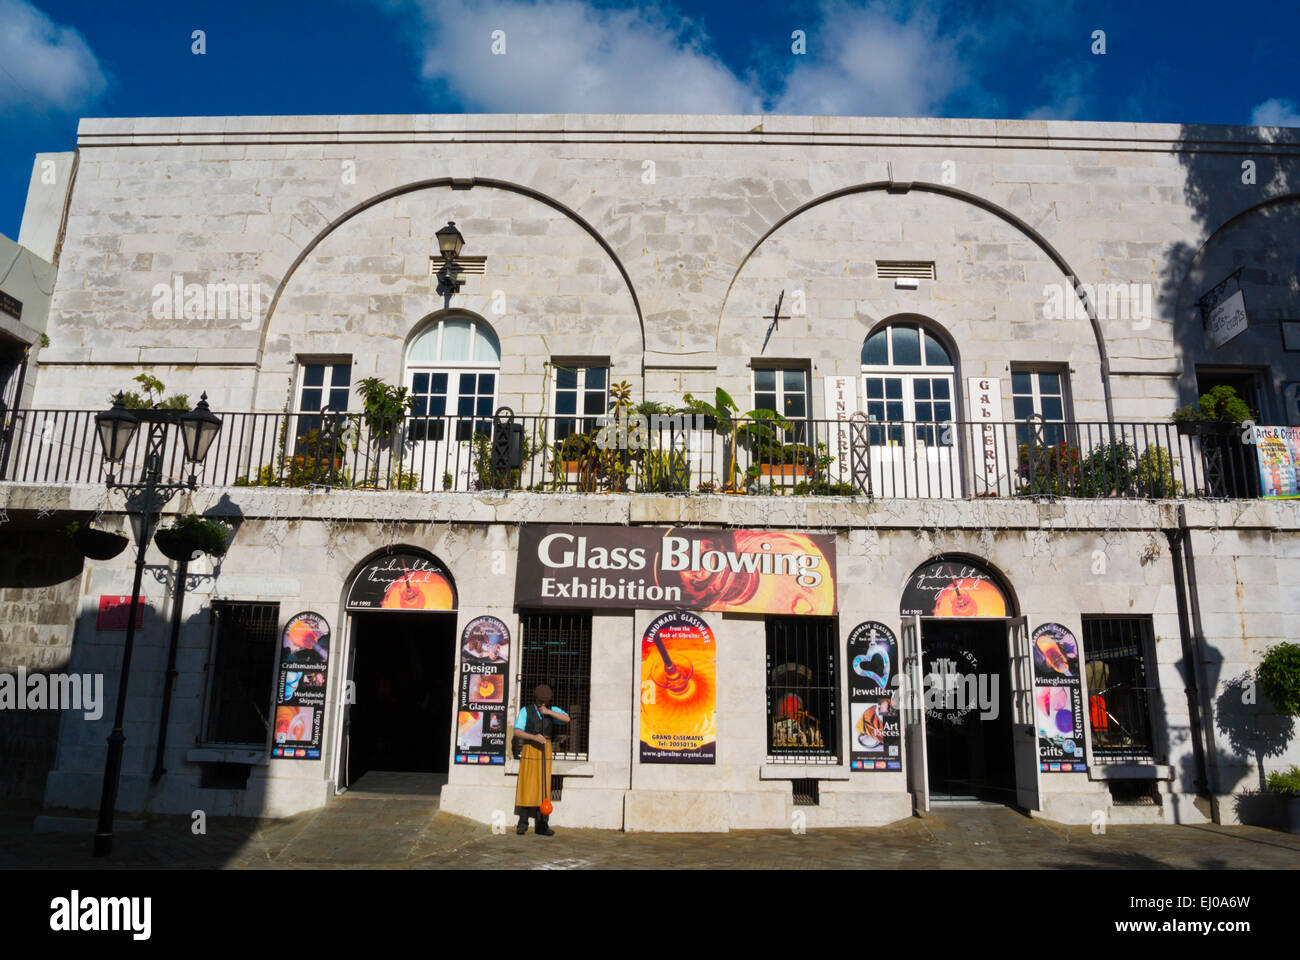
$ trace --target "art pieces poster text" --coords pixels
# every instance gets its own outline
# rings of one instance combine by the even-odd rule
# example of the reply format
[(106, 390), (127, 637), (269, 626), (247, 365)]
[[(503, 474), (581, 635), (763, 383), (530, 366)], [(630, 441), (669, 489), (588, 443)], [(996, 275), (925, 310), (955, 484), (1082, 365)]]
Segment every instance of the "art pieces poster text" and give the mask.
[(639, 755), (641, 763), (675, 763), (712, 764), (716, 762), (716, 644), (712, 631), (700, 616), (685, 611), (661, 614), (651, 622), (641, 640), (640, 731)]

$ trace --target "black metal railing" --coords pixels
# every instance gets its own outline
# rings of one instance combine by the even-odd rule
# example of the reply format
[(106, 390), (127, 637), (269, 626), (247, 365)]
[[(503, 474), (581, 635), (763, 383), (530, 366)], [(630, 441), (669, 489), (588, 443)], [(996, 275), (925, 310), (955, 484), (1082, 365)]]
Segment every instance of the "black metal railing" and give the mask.
[[(223, 427), (203, 465), (186, 465), (178, 430), (165, 439), (163, 476), (186, 477), (193, 471), (201, 484), (213, 486), (319, 487), (368, 490), (467, 491), (502, 487), (524, 491), (777, 494), (913, 499), (999, 497), (1140, 498), (1247, 498), (1260, 496), (1256, 451), (1242, 427), (1207, 430), (1166, 422), (968, 422), (809, 420), (783, 424), (749, 420), (725, 422), (692, 415), (590, 419), (575, 425), (573, 417), (515, 416), (523, 431), (521, 464), (502, 476), (491, 471), (491, 417), (380, 417), (343, 413), (222, 413)], [(102, 483), (109, 472), (96, 439), (93, 410), (21, 410), (5, 412), (0, 438), (0, 480), (24, 483)], [(144, 431), (138, 433), (123, 462), (110, 472), (126, 483), (144, 471)]]

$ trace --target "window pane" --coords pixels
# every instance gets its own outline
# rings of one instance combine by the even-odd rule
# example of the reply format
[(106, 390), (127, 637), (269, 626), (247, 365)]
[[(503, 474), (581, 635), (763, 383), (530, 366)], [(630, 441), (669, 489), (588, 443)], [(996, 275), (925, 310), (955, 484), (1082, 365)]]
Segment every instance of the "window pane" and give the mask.
[(1031, 374), (1012, 370), (1011, 374), (1012, 386), (1012, 391), (1014, 395), (1027, 395), (1032, 393), (1032, 389)]
[(932, 411), (932, 404), (927, 401), (916, 402), (916, 420), (927, 422), (933, 420)]
[(801, 370), (787, 370), (783, 372), (784, 389), (787, 393), (794, 392), (803, 393), (805, 388), (805, 373)]
[(755, 391), (774, 392), (776, 388), (776, 371), (771, 369), (759, 369), (754, 371), (755, 383)]
[(583, 412), (589, 414), (601, 414), (605, 413), (608, 405), (606, 401), (606, 394), (598, 392), (589, 392), (585, 394), (584, 408)]
[(929, 379), (918, 379), (914, 384), (914, 396), (918, 399), (929, 399), (931, 395), (931, 385)]
[(446, 415), (446, 396), (436, 394), (430, 397), (429, 404), (429, 415), (440, 417)]
[(346, 388), (331, 390), (329, 396), (329, 405), (333, 411), (343, 411), (347, 409), (349, 398), (349, 392)]
[(564, 391), (556, 393), (556, 413), (562, 415), (576, 413), (576, 393), (572, 391)]
[(801, 418), (806, 416), (806, 406), (804, 394), (800, 393), (798, 394), (787, 394), (785, 401), (785, 409), (782, 411), (787, 418)]
[(350, 364), (341, 363), (333, 366), (331, 385), (336, 388), (350, 386)]
[(887, 419), (891, 421), (900, 421), (904, 419), (903, 406), (901, 402), (887, 402), (886, 406), (887, 410)]
[(310, 411), (319, 411), (321, 406), (322, 398), (322, 391), (319, 389), (305, 389), (302, 394), (302, 399), (300, 409)]
[(882, 329), (868, 338), (862, 350), (861, 361), (863, 365), (874, 366), (883, 366), (888, 364), (887, 343), (887, 330)]
[(478, 391), (482, 394), (494, 394), (495, 374), (487, 373), (478, 375)]
[(433, 393), (446, 394), (448, 387), (448, 373), (433, 373), (431, 383), (431, 390)]
[(576, 389), (577, 385), (577, 370), (573, 368), (556, 367), (556, 385), (557, 389)]
[(878, 399), (883, 398), (884, 392), (883, 381), (879, 378), (869, 378), (866, 383), (866, 394), (869, 399)]
[(940, 402), (935, 404), (935, 417), (937, 421), (948, 422), (952, 421), (952, 409), (949, 403)]
[(1063, 420), (1063, 409), (1060, 397), (1042, 397), (1042, 413), (1045, 420)]
[(466, 394), (471, 394), (475, 392), (476, 378), (474, 374), (460, 374), (459, 379), (458, 392), (463, 395)]
[(443, 362), (463, 362), (471, 359), (471, 328), (469, 322), (464, 320), (449, 320), (443, 322), (443, 335), (441, 352), (439, 358)]
[(480, 397), (477, 402), (477, 408), (476, 412), (480, 415), (491, 415), (493, 412), (493, 397), (489, 395)]
[(943, 378), (937, 378), (932, 381), (933, 387), (933, 395), (935, 399), (950, 399), (950, 385), (948, 380)]
[(325, 365), (311, 364), (304, 366), (303, 385), (310, 387), (322, 387), (324, 380)]
[(1017, 396), (1013, 398), (1013, 408), (1014, 416), (1017, 420), (1026, 418), (1030, 416), (1034, 413), (1032, 398)]
[(430, 374), (426, 373), (415, 373), (412, 379), (412, 392), (418, 394), (425, 394), (429, 393)]
[(902, 399), (902, 380), (897, 378), (889, 378), (885, 380), (886, 392), (886, 399)]
[(414, 399), (411, 411), (412, 416), (417, 417), (422, 417), (427, 414), (428, 400), (427, 396), (417, 394)]
[(604, 390), (607, 384), (608, 367), (592, 367), (587, 369), (586, 374), (586, 388), (593, 389)]
[(925, 361), (928, 366), (952, 366), (951, 360), (945, 348), (933, 335), (926, 331), (924, 335), (925, 345)]
[(1046, 395), (1059, 395), (1061, 391), (1060, 375), (1055, 372), (1039, 372), (1039, 385), (1040, 393)]
[(495, 335), (479, 324), (474, 324), (474, 344), (473, 359), (482, 362), (500, 362), (499, 345)]
[(764, 409), (775, 410), (777, 405), (776, 393), (755, 393), (755, 409)]
[(910, 326), (896, 326), (892, 328), (893, 342), (893, 364), (914, 366), (921, 364), (921, 358), (918, 328)]
[(463, 417), (472, 415), (474, 411), (474, 397), (471, 395), (463, 395), (458, 398), (457, 415)]

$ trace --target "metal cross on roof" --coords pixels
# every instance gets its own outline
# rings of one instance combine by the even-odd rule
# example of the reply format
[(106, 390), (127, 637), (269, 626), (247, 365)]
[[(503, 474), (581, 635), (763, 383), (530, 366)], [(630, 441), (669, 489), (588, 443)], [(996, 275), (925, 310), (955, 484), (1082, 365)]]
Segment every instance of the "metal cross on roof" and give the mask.
[(763, 343), (760, 349), (760, 355), (764, 352), (767, 345), (774, 330), (778, 327), (780, 319), (790, 319), (790, 315), (782, 316), (780, 313), (780, 308), (783, 301), (784, 294), (784, 290), (782, 290), (776, 303), (771, 321), (765, 335)]

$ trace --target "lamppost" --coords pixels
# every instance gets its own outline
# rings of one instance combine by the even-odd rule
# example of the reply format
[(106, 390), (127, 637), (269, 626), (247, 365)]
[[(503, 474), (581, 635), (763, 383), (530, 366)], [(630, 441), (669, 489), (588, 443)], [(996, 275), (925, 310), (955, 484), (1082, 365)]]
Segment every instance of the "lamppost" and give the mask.
[(113, 819), (119, 784), (124, 743), (123, 723), (145, 557), (155, 519), (165, 504), (179, 491), (196, 489), (197, 479), (193, 472), (186, 483), (163, 483), (162, 476), (164, 449), (169, 428), (176, 424), (181, 431), (186, 461), (201, 464), (221, 428), (221, 420), (210, 412), (205, 392), (193, 411), (154, 409), (130, 411), (125, 408), (123, 395), (119, 393), (109, 410), (96, 415), (96, 428), (104, 458), (110, 465), (122, 462), (141, 422), (149, 425), (141, 480), (134, 482), (119, 482), (110, 471), (107, 477), (107, 488), (127, 491), (129, 509), (133, 492), (142, 516), (113, 727), (108, 737), (108, 750), (98, 822), (93, 847), (94, 856), (105, 856), (112, 852)]
[(437, 275), (438, 285), (438, 292), (443, 293), (449, 304), (450, 296), (459, 292), (464, 283), (464, 274), (455, 262), (464, 244), (464, 238), (456, 227), (454, 221), (449, 221), (448, 224), (435, 233), (443, 263)]

